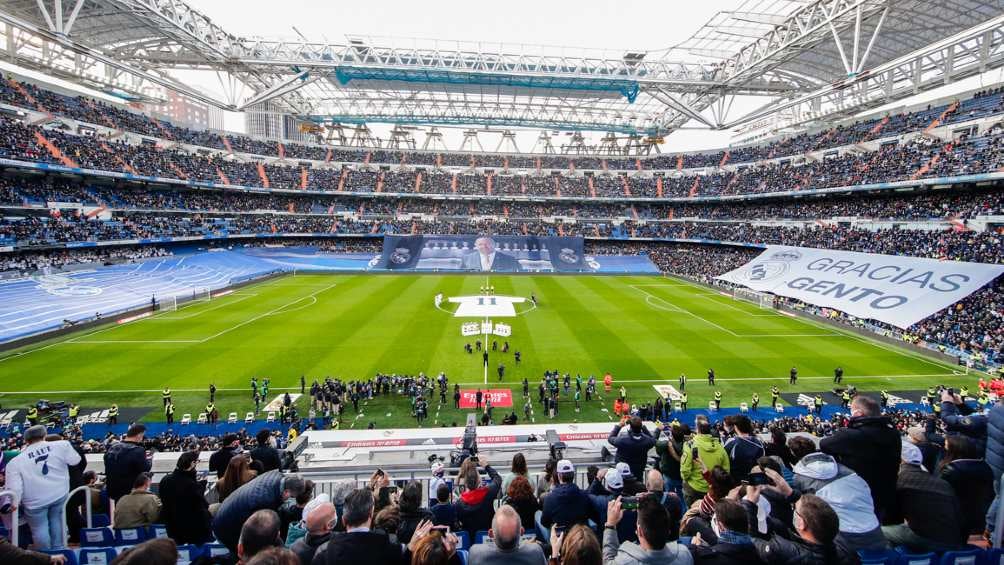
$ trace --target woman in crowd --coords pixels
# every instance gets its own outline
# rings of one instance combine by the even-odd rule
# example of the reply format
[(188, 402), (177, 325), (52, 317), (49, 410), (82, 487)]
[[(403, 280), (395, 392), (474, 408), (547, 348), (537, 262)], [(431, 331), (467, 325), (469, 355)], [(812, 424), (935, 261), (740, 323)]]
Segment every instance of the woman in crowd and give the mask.
[(543, 497), (556, 485), (556, 474), (557, 460), (551, 456), (545, 464), (545, 470), (543, 475), (538, 476), (535, 494), (539, 500), (543, 500)]
[(500, 492), (504, 495), (508, 492), (509, 486), (514, 479), (519, 476), (526, 478), (529, 478), (526, 460), (524, 455), (521, 451), (514, 455), (512, 460), (511, 471), (505, 475)]
[(993, 488), (993, 472), (983, 457), (983, 451), (978, 444), (970, 438), (960, 434), (945, 436), (945, 455), (938, 467), (938, 474), (951, 485), (959, 501), (965, 522), (964, 526), (966, 534), (982, 533), (985, 526), (985, 517), (988, 509), (995, 496)]
[(416, 528), (422, 521), (434, 519), (431, 513), (428, 509), (422, 507), (422, 485), (416, 481), (411, 481), (404, 488), (399, 499), (400, 521), (397, 532), (399, 542), (405, 544), (409, 543)]
[(562, 565), (600, 565), (603, 561), (602, 549), (598, 538), (594, 532), (586, 526), (580, 524), (574, 526), (563, 534), (558, 534), (555, 527), (551, 530), (551, 560)]
[(232, 493), (245, 484), (249, 482), (257, 476), (257, 472), (250, 468), (250, 458), (243, 454), (231, 457), (223, 476), (219, 481), (216, 486), (219, 497), (220, 504)]
[(534, 496), (533, 490), (528, 480), (522, 476), (516, 476), (510, 484), (506, 494), (506, 504), (512, 506), (520, 516), (522, 527), (528, 532), (534, 531), (535, 525), (535, 513), (541, 508), (539, 502)]

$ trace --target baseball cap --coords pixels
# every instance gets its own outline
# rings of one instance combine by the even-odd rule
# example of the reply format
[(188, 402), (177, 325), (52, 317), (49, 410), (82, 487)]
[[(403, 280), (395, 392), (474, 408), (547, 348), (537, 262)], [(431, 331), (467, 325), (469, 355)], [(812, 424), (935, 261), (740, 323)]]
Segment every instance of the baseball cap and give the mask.
[(904, 462), (915, 465), (921, 465), (923, 460), (922, 454), (919, 448), (909, 441), (903, 441), (901, 447), (901, 457)]
[(604, 482), (605, 486), (609, 489), (618, 489), (618, 490), (623, 488), (623, 478), (620, 472), (616, 472), (616, 469), (612, 469), (605, 474), (604, 478)]
[(572, 462), (566, 459), (561, 459), (563, 460), (558, 461), (556, 469), (558, 473), (565, 473), (574, 472), (575, 470), (574, 466)]
[(619, 472), (622, 477), (631, 476), (632, 474), (631, 470), (628, 464), (624, 462), (617, 463), (615, 468)]
[(431, 465), (431, 473), (435, 475), (443, 472), (444, 466), (442, 462), (437, 461)]

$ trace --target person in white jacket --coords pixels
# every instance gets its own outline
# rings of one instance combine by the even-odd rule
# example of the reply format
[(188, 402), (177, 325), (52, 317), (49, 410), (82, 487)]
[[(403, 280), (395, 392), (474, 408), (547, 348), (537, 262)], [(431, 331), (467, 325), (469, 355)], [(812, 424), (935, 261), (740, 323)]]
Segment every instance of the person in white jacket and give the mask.
[(69, 489), (69, 467), (80, 463), (81, 457), (66, 440), (45, 441), (47, 430), (42, 424), (29, 428), (24, 435), (26, 446), (6, 467), (7, 488), (15, 493), (15, 506), (24, 513), (37, 549), (51, 549), (64, 547), (64, 507)]

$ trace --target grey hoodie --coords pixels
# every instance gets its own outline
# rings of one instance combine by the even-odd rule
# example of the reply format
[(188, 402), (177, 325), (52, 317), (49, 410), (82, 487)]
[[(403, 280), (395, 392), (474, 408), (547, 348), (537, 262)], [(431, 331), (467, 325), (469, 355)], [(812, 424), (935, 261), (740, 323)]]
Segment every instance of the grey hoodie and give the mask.
[(693, 565), (693, 558), (687, 547), (676, 542), (668, 542), (662, 550), (653, 550), (649, 551), (632, 542), (619, 543), (616, 531), (605, 528), (603, 536), (603, 556), (605, 565), (621, 565), (656, 564), (665, 565), (669, 564), (676, 565)]

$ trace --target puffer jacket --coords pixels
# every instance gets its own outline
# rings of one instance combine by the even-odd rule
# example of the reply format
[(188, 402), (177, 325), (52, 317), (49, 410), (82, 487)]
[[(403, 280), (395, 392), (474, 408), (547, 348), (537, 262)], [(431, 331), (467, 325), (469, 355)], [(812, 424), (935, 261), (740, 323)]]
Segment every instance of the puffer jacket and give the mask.
[(112, 444), (103, 456), (107, 489), (109, 497), (117, 502), (123, 496), (131, 492), (135, 479), (142, 473), (151, 470), (151, 460), (146, 458), (146, 448), (138, 443), (127, 441), (123, 441)]
[(985, 516), (990, 504), (995, 496), (992, 483), (993, 479), (993, 474), (989, 465), (983, 459), (957, 459), (944, 466), (940, 472), (940, 476), (951, 485), (959, 501), (962, 513), (962, 518), (965, 523), (966, 533), (970, 534), (981, 533), (985, 526)]
[(277, 510), (283, 502), (282, 491), (282, 482), (283, 476), (281, 471), (276, 470), (265, 473), (245, 484), (229, 495), (218, 509), (213, 521), (212, 528), (218, 540), (229, 548), (232, 554), (236, 555), (237, 544), (243, 524), (254, 512), (263, 509)]
[(803, 493), (815, 494), (827, 502), (838, 515), (841, 532), (862, 533), (877, 529), (881, 527), (874, 513), (874, 507), (869, 487), (862, 478), (848, 467), (838, 464), (832, 456), (819, 452), (808, 454), (794, 466), (794, 487)]
[(985, 457), (986, 462), (991, 468), (995, 479), (999, 479), (1004, 473), (1004, 404), (999, 403), (991, 409), (987, 418), (987, 439)]
[(832, 455), (840, 463), (855, 471), (869, 486), (879, 519), (887, 518), (896, 513), (896, 487), (900, 462), (901, 442), (900, 434), (887, 416), (876, 417), (852, 417), (847, 427), (820, 441), (820, 451)]

